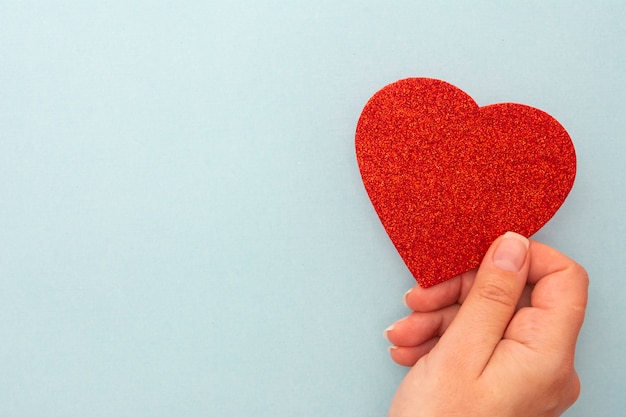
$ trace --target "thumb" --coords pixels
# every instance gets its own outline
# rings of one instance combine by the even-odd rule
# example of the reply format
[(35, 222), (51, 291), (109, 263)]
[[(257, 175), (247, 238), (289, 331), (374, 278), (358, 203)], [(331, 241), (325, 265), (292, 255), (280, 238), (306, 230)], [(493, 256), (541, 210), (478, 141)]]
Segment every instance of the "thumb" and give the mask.
[(437, 345), (446, 360), (463, 364), (466, 370), (480, 375), (503, 336), (506, 328), (514, 313), (526, 282), (529, 266), (529, 258), (528, 254), (529, 242), (524, 236), (511, 232), (507, 232), (493, 243), (487, 252), (477, 272), (472, 288), (457, 315), (444, 334)]

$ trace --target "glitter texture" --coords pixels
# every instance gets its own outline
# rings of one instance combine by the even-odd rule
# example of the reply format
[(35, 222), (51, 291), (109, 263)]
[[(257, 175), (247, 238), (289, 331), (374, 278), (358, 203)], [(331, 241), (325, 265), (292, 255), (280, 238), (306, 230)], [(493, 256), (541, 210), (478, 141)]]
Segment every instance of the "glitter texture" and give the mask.
[(412, 274), (422, 287), (430, 287), (478, 266), (485, 252), (496, 237), (509, 230), (530, 237), (553, 216), (564, 201), (573, 185), (576, 172), (576, 157), (573, 145), (565, 129), (547, 113), (525, 105), (505, 103), (479, 107), (470, 96), (454, 86), (439, 80), (424, 78), (410, 78), (393, 83), (378, 91), (365, 105), (357, 125), (355, 140), (357, 160), (366, 190), (385, 229)]

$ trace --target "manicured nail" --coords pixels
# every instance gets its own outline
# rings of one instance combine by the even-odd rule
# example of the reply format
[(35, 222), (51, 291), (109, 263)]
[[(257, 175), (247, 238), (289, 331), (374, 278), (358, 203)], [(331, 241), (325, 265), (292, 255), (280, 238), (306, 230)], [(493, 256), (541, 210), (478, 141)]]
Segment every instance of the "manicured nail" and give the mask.
[(388, 338), (388, 332), (393, 330), (395, 326), (393, 323), (392, 325), (391, 325), (387, 328), (384, 330), (383, 335), (386, 338)]
[(413, 289), (411, 288), (404, 294), (402, 298), (402, 303), (403, 301), (404, 305), (408, 307), (407, 300), (408, 295), (412, 292)]
[(529, 246), (529, 241), (523, 236), (513, 232), (506, 232), (503, 236), (495, 250), (493, 257), (493, 264), (498, 268), (504, 271), (513, 272), (518, 272), (523, 265), (526, 257)]

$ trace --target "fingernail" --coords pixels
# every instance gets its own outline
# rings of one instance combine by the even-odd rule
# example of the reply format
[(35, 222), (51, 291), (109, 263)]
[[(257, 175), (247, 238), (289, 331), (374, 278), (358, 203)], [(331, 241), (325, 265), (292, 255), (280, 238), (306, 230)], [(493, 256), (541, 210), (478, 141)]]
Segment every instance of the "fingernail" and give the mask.
[(513, 272), (518, 272), (524, 263), (530, 242), (523, 236), (513, 232), (506, 232), (503, 236), (495, 250), (493, 257), (493, 264), (498, 268), (504, 271)]
[(394, 345), (390, 346), (387, 349), (389, 353), (398, 349), (398, 347)]
[(404, 294), (402, 298), (402, 303), (403, 301), (404, 305), (408, 307), (407, 300), (408, 295), (411, 293), (412, 289), (411, 287), (405, 294)]
[(386, 338), (388, 338), (388, 332), (393, 330), (395, 326), (393, 323), (392, 325), (391, 325), (387, 328), (384, 330), (383, 335)]

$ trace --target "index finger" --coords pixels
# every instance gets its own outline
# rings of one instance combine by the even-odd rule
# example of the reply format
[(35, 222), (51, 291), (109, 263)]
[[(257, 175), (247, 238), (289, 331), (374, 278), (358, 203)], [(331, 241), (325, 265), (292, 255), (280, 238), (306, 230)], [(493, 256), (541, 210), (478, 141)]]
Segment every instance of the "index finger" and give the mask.
[(545, 331), (542, 337), (554, 346), (574, 346), (584, 319), (588, 296), (588, 289), (589, 281), (587, 273), (583, 267), (562, 253), (540, 242), (532, 241), (529, 249), (530, 261), (528, 284), (535, 285), (530, 298), (531, 308), (541, 309), (542, 321)]
[(454, 304), (461, 304), (465, 299), (473, 283), (476, 273), (476, 268), (460, 275), (429, 288), (423, 288), (417, 285), (406, 293), (404, 299), (405, 304), (414, 311), (419, 312), (426, 312), (435, 311)]

